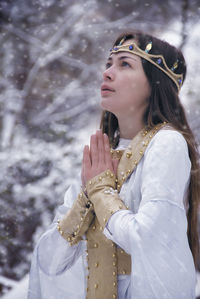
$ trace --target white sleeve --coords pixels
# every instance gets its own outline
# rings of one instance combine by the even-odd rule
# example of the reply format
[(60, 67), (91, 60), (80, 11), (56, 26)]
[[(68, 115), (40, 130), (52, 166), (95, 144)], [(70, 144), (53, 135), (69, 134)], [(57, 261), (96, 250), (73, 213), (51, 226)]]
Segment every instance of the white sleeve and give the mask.
[(189, 247), (187, 237), (187, 219), (183, 203), (184, 193), (189, 181), (190, 176), (191, 164), (188, 153), (187, 143), (181, 134), (175, 131), (166, 130), (162, 130), (153, 138), (146, 151), (144, 157), (141, 179), (141, 192), (142, 198), (138, 212), (135, 214), (130, 211), (121, 211), (117, 212), (110, 218), (104, 231), (105, 235), (132, 256), (132, 276), (131, 292), (137, 299), (154, 298), (166, 298), (181, 298), (188, 299), (195, 298), (195, 288), (196, 278), (193, 260)]
[(56, 215), (53, 222), (47, 231), (42, 235), (37, 244), (35, 249), (35, 253), (38, 265), (43, 272), (48, 275), (56, 275), (60, 274), (65, 270), (69, 269), (71, 267), (81, 254), (82, 250), (82, 242), (79, 242), (78, 244), (71, 246), (69, 244), (60, 234), (57, 229), (57, 220), (62, 219), (70, 208), (73, 202), (77, 196), (77, 190), (76, 185), (72, 185), (65, 194), (64, 204), (58, 208)]

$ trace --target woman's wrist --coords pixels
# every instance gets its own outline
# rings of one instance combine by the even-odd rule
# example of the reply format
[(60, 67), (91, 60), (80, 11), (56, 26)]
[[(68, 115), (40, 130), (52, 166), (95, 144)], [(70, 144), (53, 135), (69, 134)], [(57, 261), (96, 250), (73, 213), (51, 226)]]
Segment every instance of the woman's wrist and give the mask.
[(86, 186), (83, 186), (82, 184), (81, 189), (83, 193), (84, 193), (87, 198), (88, 196)]

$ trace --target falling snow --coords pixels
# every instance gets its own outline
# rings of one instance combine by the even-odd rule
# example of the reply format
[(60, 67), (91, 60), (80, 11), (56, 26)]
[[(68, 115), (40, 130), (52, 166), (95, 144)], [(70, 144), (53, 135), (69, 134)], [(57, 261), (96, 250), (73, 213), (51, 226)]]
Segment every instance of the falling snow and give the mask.
[[(2, 0), (0, 4), (0, 39), (1, 45), (0, 66), (0, 162), (1, 166), (0, 183), (0, 295), (7, 293), (5, 298), (10, 299), (25, 298), (32, 250), (39, 236), (51, 222), (57, 206), (62, 203), (64, 192), (80, 172), (83, 147), (89, 140), (89, 136), (98, 128), (100, 119), (100, 95), (99, 88), (105, 61), (109, 50), (118, 33), (133, 28), (151, 32), (177, 46), (181, 46), (188, 66), (187, 78), (180, 95), (182, 102), (186, 109), (189, 122), (199, 142), (200, 138), (199, 128), (200, 124), (200, 91), (199, 78), (200, 70), (199, 55), (200, 41), (199, 37), (200, 27), (199, 17), (200, 9), (198, 1), (193, 0), (185, 9), (180, 1), (167, 0), (163, 2), (156, 0), (151, 1), (127, 0), (88, 0), (84, 1), (60, 0), (24, 0), (8, 1)], [(198, 284), (196, 293), (200, 294), (200, 289)]]

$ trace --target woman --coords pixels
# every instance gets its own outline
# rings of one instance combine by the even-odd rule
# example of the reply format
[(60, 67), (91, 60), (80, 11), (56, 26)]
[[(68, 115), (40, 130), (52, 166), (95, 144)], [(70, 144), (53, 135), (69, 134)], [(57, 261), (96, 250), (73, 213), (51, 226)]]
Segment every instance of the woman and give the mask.
[[(86, 298), (105, 299), (116, 298), (153, 299), (157, 298), (190, 299), (195, 298), (195, 286), (196, 280), (195, 271), (198, 255), (197, 212), (199, 201), (199, 170), (197, 149), (194, 138), (186, 119), (183, 107), (180, 103), (178, 93), (185, 79), (186, 69), (184, 58), (180, 51), (167, 43), (149, 35), (136, 32), (121, 35), (115, 42), (108, 58), (101, 88), (103, 114), (101, 122), (101, 129), (91, 136), (90, 147), (84, 146), (81, 181), (67, 190), (63, 206), (59, 207), (55, 220), (49, 229), (40, 239), (34, 252), (30, 277), (29, 298)], [(110, 150), (110, 145), (114, 150)]]

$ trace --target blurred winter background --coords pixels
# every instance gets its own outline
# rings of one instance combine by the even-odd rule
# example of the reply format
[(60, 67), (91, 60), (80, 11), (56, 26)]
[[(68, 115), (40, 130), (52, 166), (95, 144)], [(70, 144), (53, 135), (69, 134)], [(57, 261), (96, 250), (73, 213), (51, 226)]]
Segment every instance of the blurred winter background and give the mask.
[(83, 146), (88, 143), (90, 134), (99, 127), (100, 115), (100, 93), (99, 89), (104, 64), (113, 41), (119, 32), (130, 29), (141, 29), (163, 38), (182, 49), (188, 65), (188, 76), (181, 93), (181, 98), (186, 110), (189, 121), (199, 143), (200, 139), (200, 124), (200, 60), (199, 56), (200, 42), (200, 0), (151, 0), (11, 0), (0, 0), (0, 191), (0, 297), (26, 299), (27, 281), (32, 251), (37, 240), (46, 227), (51, 223), (56, 207), (62, 203), (64, 192), (80, 171)]

